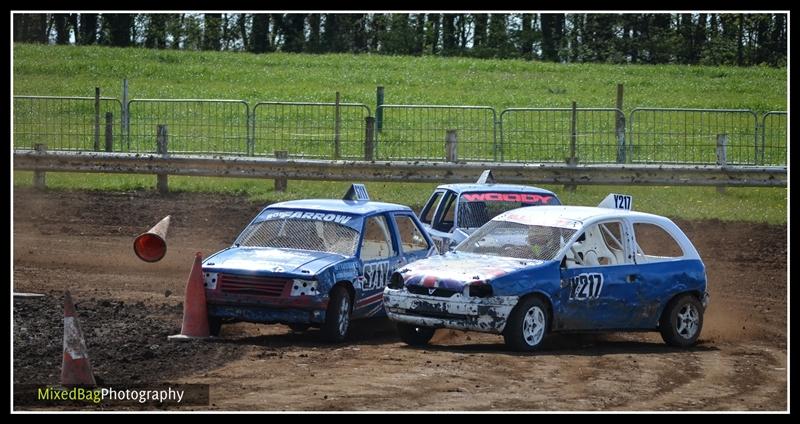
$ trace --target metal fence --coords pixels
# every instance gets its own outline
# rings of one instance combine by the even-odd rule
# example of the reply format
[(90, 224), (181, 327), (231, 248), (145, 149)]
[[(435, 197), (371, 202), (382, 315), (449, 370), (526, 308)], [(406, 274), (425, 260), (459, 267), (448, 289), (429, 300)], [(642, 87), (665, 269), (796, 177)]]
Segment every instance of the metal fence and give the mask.
[(787, 111), (771, 111), (766, 113), (762, 116), (761, 131), (761, 145), (759, 151), (759, 163), (765, 165), (779, 165), (787, 163), (788, 117)]
[(511, 108), (503, 110), (500, 116), (500, 160), (511, 162), (564, 162), (572, 157), (572, 144), (574, 139), (575, 150), (574, 154), (578, 162), (593, 163), (611, 163), (620, 162), (619, 144), (624, 145), (624, 134), (617, 134), (617, 118), (622, 112), (614, 108), (576, 108), (573, 113), (572, 108)]
[(176, 99), (135, 99), (128, 102), (129, 130), (126, 139), (126, 145), (121, 150), (136, 152), (156, 152), (157, 125), (162, 124), (168, 125), (168, 152), (246, 155), (249, 151), (248, 121), (250, 116), (248, 103), (242, 100)]
[(459, 160), (498, 160), (498, 154), (495, 122), (497, 117), (494, 108), (486, 106), (407, 105), (382, 105), (377, 108), (382, 112), (382, 129), (376, 132), (376, 159), (442, 160), (446, 158), (445, 144), (446, 132), (455, 129), (457, 140), (457, 156)]
[(270, 102), (259, 102), (253, 108), (253, 155), (273, 155), (275, 151), (286, 151), (291, 157), (322, 158), (363, 159), (366, 120), (371, 114), (369, 107), (363, 104), (351, 103)]
[[(458, 161), (549, 162), (562, 163), (572, 156), (572, 145), (577, 163), (612, 163), (717, 164), (717, 140), (727, 139), (726, 163), (733, 165), (787, 165), (788, 116), (786, 111), (770, 111), (758, 117), (752, 110), (636, 108), (627, 116), (616, 108), (574, 108), (537, 108), (508, 108), (499, 114), (490, 106), (380, 105), (375, 114), (382, 117), (379, 129), (368, 123), (373, 111), (361, 103), (260, 102), (252, 107), (244, 100), (176, 99), (134, 99), (124, 105), (116, 98), (28, 96), (13, 96), (13, 148), (30, 149), (37, 143), (46, 143), (49, 150), (156, 152), (157, 125), (168, 125), (168, 152), (270, 156), (281, 150), (291, 157), (393, 160), (448, 160), (446, 137), (449, 130), (455, 132)], [(122, 115), (127, 110), (127, 122)]]
[[(105, 150), (106, 134), (110, 131), (110, 140), (115, 146), (119, 144), (122, 134), (120, 130), (121, 116), (121, 102), (115, 98), (100, 97), (99, 100), (93, 97), (22, 96), (13, 96), (13, 142), (14, 148), (30, 149), (36, 143), (46, 143), (49, 149), (62, 150)], [(111, 113), (110, 129), (106, 124), (106, 113)]]
[(727, 135), (727, 164), (754, 165), (758, 163), (757, 156), (758, 145), (757, 128), (758, 124), (756, 114), (750, 110), (718, 109), (678, 109), (656, 108), (636, 108), (629, 114), (629, 154), (631, 162), (642, 163), (717, 164), (716, 144), (721, 135)]

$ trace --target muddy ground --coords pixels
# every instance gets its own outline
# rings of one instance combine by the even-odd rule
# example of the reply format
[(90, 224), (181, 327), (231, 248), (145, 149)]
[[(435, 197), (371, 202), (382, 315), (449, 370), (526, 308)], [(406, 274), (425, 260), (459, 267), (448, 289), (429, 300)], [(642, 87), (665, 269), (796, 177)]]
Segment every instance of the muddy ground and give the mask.
[[(543, 351), (531, 355), (505, 351), (501, 336), (440, 330), (428, 348), (409, 348), (395, 336), (391, 324), (382, 320), (357, 324), (352, 341), (340, 345), (320, 342), (317, 331), (294, 333), (282, 325), (233, 324), (224, 328), (222, 338), (214, 342), (169, 343), (165, 336), (180, 332), (183, 294), (195, 251), (209, 254), (228, 245), (262, 206), (237, 197), (181, 193), (161, 197), (152, 193), (46, 192), (15, 188), (13, 209), (14, 291), (46, 293), (43, 299), (14, 300), (14, 384), (58, 384), (60, 374), (64, 289), (72, 291), (97, 379), (104, 384), (210, 383), (210, 405), (190, 409), (245, 410), (787, 410), (787, 226), (713, 221), (677, 221), (692, 240), (706, 263), (711, 298), (699, 344), (688, 351), (667, 347), (655, 332), (551, 337)], [(139, 261), (132, 251), (133, 238), (169, 213), (172, 217), (166, 259), (152, 265)]]

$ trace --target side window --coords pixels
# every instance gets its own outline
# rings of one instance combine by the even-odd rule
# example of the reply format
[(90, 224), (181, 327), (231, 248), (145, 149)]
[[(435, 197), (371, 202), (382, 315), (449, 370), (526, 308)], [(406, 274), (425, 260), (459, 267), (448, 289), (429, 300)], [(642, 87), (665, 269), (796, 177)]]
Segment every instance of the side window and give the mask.
[(433, 227), (437, 230), (445, 232), (449, 232), (453, 228), (455, 212), (455, 202), (456, 196), (451, 193), (443, 198), (444, 205), (439, 207), (441, 216), (438, 223)]
[(401, 244), (403, 252), (408, 253), (423, 250), (427, 251), (430, 247), (421, 230), (417, 225), (412, 218), (406, 215), (395, 215), (395, 221), (400, 237)]
[(593, 225), (586, 228), (584, 232), (567, 252), (567, 266), (599, 266), (618, 265), (626, 263), (622, 238), (622, 223), (617, 221), (610, 221)]
[(368, 218), (364, 225), (364, 232), (361, 247), (361, 259), (365, 261), (381, 259), (387, 259), (397, 254), (393, 251), (389, 229), (385, 216), (381, 215)]
[(658, 225), (646, 223), (636, 223), (633, 225), (636, 244), (635, 256), (637, 263), (650, 262), (665, 259), (676, 258), (684, 256), (684, 252), (672, 236), (665, 230)]
[(433, 194), (429, 200), (423, 208), (420, 214), (420, 221), (427, 224), (431, 224), (436, 210), (438, 205), (441, 200), (443, 192), (438, 191), (433, 193)]

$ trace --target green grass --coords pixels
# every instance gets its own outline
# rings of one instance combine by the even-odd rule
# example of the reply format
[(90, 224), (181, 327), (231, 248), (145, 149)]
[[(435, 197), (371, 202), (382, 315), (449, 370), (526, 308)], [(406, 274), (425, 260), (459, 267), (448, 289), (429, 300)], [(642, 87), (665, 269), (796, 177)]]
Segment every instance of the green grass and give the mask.
[[(131, 98), (202, 98), (241, 99), (251, 103), (270, 100), (332, 102), (336, 91), (341, 92), (341, 102), (366, 103), (375, 113), (375, 86), (385, 86), (386, 104), (488, 105), (499, 111), (511, 107), (569, 107), (574, 100), (581, 107), (614, 107), (617, 82), (625, 85), (625, 113), (636, 107), (670, 107), (751, 109), (757, 112), (787, 109), (787, 68), (751, 67), (747, 68), (669, 65), (559, 64), (514, 60), (333, 54), (313, 55), (279, 53), (256, 55), (246, 53), (173, 51), (74, 46), (13, 45), (13, 94), (20, 95), (94, 96), (94, 87), (100, 86), (104, 96), (121, 97), (122, 78), (128, 78)], [(579, 187), (575, 193), (565, 192), (561, 186), (550, 187), (565, 203), (595, 205), (610, 191), (634, 194), (635, 209), (679, 218), (694, 219), (713, 218), (775, 223), (787, 223), (787, 189), (729, 188), (724, 195), (706, 187)], [(273, 193), (271, 180), (170, 177), (171, 189), (241, 194), (263, 202), (309, 197), (337, 197), (346, 190), (348, 183), (290, 181), (287, 193)], [(257, 153), (269, 154), (273, 148), (298, 149), (329, 157), (332, 143), (312, 143), (325, 134), (314, 122), (331, 120), (329, 110), (300, 119), (302, 124), (282, 123), (273, 128), (258, 128), (255, 137), (273, 142), (274, 146), (256, 146)], [(155, 176), (138, 176), (49, 173), (48, 186), (55, 189), (129, 190), (154, 188)], [(419, 207), (428, 197), (435, 184), (366, 183), (373, 198)], [(419, 149), (418, 156), (435, 150), (432, 157), (443, 157), (442, 134), (409, 129), (396, 136), (394, 144), (385, 134), (380, 137), (376, 155), (401, 155), (410, 151), (401, 137), (409, 135), (431, 141)], [(343, 155), (360, 156), (361, 115), (347, 113), (343, 130)], [(461, 155), (487, 155), (484, 125), (471, 133), (461, 132)], [(174, 124), (169, 125), (172, 146), (181, 146), (184, 140), (207, 140), (212, 149), (215, 142), (240, 143), (202, 132), (181, 134)], [(544, 150), (527, 153), (559, 161), (564, 154), (564, 137), (543, 141)], [(612, 128), (602, 128), (603, 139), (596, 152), (583, 150), (585, 156), (614, 157)], [(92, 124), (75, 117), (71, 128), (82, 146), (91, 145)], [(508, 140), (506, 160), (517, 160), (533, 148), (518, 137)], [(132, 134), (154, 130), (154, 121), (132, 122)], [(14, 186), (30, 185), (30, 172), (14, 172)], [(154, 138), (145, 134), (131, 141), (149, 144)], [(298, 116), (288, 109), (275, 115), (287, 119)], [(229, 128), (226, 135), (240, 137), (241, 129)], [(308, 133), (306, 137), (286, 137), (287, 133)], [(774, 151), (779, 159), (786, 147)], [(15, 124), (20, 123), (15, 106)], [(704, 146), (702, 155), (712, 154)]]
[(510, 107), (570, 107), (572, 100), (582, 107), (614, 107), (617, 82), (625, 85), (625, 112), (637, 107), (743, 108), (759, 111), (786, 110), (787, 68), (749, 67), (745, 68), (677, 65), (656, 65), (559, 64), (519, 60), (493, 60), (466, 58), (412, 57), (337, 54), (319, 55), (276, 53), (257, 55), (233, 52), (203, 52), (152, 50), (137, 48), (124, 49), (92, 46), (50, 46), (15, 44), (13, 49), (14, 95), (39, 95), (92, 96), (97, 85), (106, 96), (121, 97), (122, 78), (129, 79), (130, 95), (134, 98), (220, 98), (252, 101), (281, 100), (304, 101), (334, 101), (336, 91), (341, 92), (343, 102), (365, 103), (374, 109), (376, 85), (384, 85), (387, 104), (424, 104), (489, 105), (499, 110)]
[[(564, 204), (595, 206), (610, 192), (630, 194), (634, 197), (634, 209), (640, 211), (676, 218), (695, 220), (700, 219), (718, 219), (726, 221), (742, 221), (787, 224), (787, 188), (728, 188), (722, 195), (713, 187), (656, 186), (652, 187), (628, 186), (579, 186), (575, 192), (569, 192), (557, 185), (542, 185), (542, 187), (556, 192)], [(346, 182), (289, 181), (287, 192), (274, 192), (273, 180), (170, 176), (169, 181), (170, 190), (177, 192), (184, 191), (234, 194), (248, 197), (255, 202), (268, 203), (279, 201), (304, 198), (337, 198), (343, 195), (350, 185)], [(119, 191), (155, 189), (155, 176), (103, 174), (47, 173), (47, 188), (58, 190), (104, 190)], [(365, 182), (372, 199), (408, 205), (416, 210), (420, 209), (438, 184), (424, 183), (397, 183)], [(30, 187), (32, 180), (32, 171), (14, 171), (14, 187)]]

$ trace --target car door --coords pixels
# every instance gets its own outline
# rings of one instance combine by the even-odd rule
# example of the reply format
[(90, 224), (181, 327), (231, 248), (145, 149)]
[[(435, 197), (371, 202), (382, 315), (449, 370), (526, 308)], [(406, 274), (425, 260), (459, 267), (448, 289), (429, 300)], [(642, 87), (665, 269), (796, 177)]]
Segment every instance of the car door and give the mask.
[(393, 271), (399, 265), (402, 260), (399, 254), (397, 241), (393, 229), (386, 214), (379, 214), (367, 217), (364, 221), (358, 255), (362, 262), (362, 270), (356, 289), (356, 297), (353, 312), (353, 318), (374, 316), (384, 314), (382, 306), (382, 293)]
[(440, 253), (444, 253), (450, 249), (451, 240), (452, 236), (452, 232), (456, 224), (456, 218), (457, 194), (450, 190), (445, 190), (434, 214), (429, 233), (434, 240)]
[(561, 274), (560, 307), (557, 328), (567, 330), (615, 329), (638, 328), (640, 324), (638, 313), (641, 303), (638, 297), (637, 267), (629, 254), (632, 243), (630, 225), (623, 220), (607, 220), (587, 226), (568, 250), (572, 260), (562, 262)]

